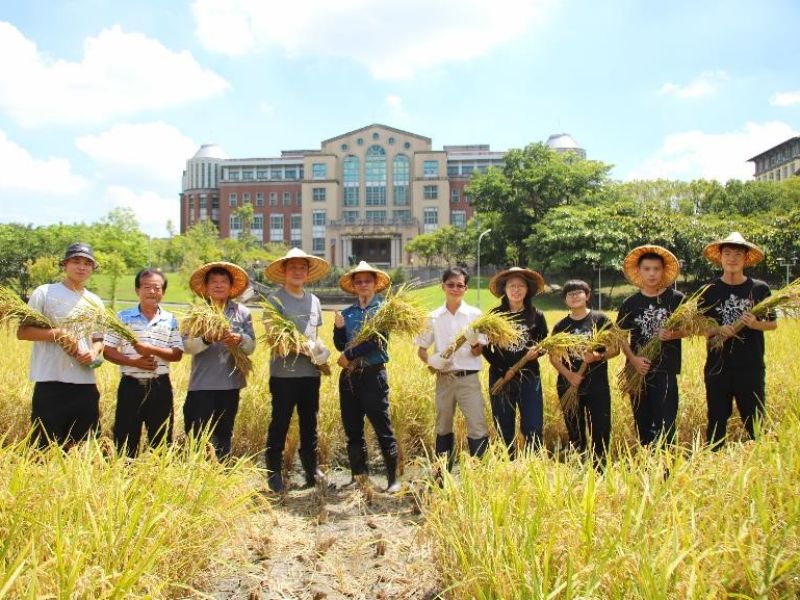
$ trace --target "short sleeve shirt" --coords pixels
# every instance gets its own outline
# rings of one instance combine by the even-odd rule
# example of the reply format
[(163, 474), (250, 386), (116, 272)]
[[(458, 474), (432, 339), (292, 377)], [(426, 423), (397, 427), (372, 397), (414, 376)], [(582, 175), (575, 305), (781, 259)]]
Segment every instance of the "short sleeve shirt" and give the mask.
[[(140, 342), (147, 343), (159, 348), (169, 349), (176, 348), (183, 350), (183, 344), (176, 318), (169, 312), (160, 307), (152, 320), (148, 319), (141, 311), (139, 305), (117, 313), (119, 317), (133, 331)], [(147, 379), (170, 373), (168, 362), (159, 357), (154, 356), (157, 366), (155, 371), (148, 371), (132, 366), (120, 365), (121, 374), (139, 379)], [(116, 348), (126, 357), (135, 358), (140, 357), (132, 345), (113, 332), (106, 332), (104, 341), (105, 345)]]
[[(300, 299), (290, 294), (284, 289), (280, 288), (268, 296), (267, 301), (271, 302), (285, 316), (292, 320), (301, 333), (311, 340), (317, 340), (317, 330), (322, 324), (322, 313), (321, 304), (317, 296), (307, 291)], [(312, 377), (320, 377), (320, 373), (307, 356), (292, 354), (288, 356), (274, 356), (270, 361), (270, 376), (285, 378)]]
[[(604, 313), (591, 310), (583, 319), (577, 320), (568, 315), (559, 321), (553, 328), (553, 334), (564, 332), (591, 338), (596, 331), (608, 325), (610, 321)], [(608, 361), (602, 360), (590, 365), (585, 375), (584, 380), (589, 382), (607, 380), (608, 374)], [(574, 372), (578, 371), (583, 363), (582, 356), (572, 356), (569, 364), (564, 363)]]

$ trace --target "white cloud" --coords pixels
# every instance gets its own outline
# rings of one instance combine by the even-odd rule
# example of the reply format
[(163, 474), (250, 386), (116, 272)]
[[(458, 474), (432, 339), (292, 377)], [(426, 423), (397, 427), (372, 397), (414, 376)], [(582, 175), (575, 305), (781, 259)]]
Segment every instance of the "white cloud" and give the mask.
[(308, 0), (298, 3), (270, 3), (259, 0), (194, 0), (193, 9), (198, 39), (210, 50), (232, 56), (239, 56), (277, 46), (289, 57), (320, 56), (350, 60), (363, 65), (378, 79), (399, 79), (411, 77), (417, 71), (456, 61), (464, 61), (484, 55), (493, 49), (526, 33), (535, 24), (541, 24), (548, 7), (556, 0), (466, 0), (456, 3), (445, 0), (408, 0), (404, 2), (376, 2), (372, 0)]
[(770, 104), (775, 106), (784, 107), (800, 104), (800, 89), (795, 91), (777, 93), (772, 96), (770, 100)]
[(0, 131), (0, 188), (0, 192), (7, 196), (11, 194), (21, 196), (44, 194), (59, 196), (68, 196), (86, 191), (90, 186), (90, 181), (80, 175), (73, 173), (70, 163), (67, 159), (56, 157), (41, 159), (33, 157), (26, 149), (9, 139), (4, 132)]
[(35, 44), (9, 23), (0, 21), (0, 55), (7, 57), (0, 72), (0, 108), (24, 126), (33, 127), (54, 124), (99, 123), (115, 117), (130, 115), (143, 111), (181, 105), (224, 92), (229, 86), (225, 80), (213, 72), (200, 66), (188, 51), (176, 52), (165, 47), (159, 41), (138, 33), (126, 33), (118, 25), (102, 30), (99, 34), (84, 41), (82, 59), (78, 62), (55, 59), (40, 51)]
[(258, 107), (261, 112), (267, 115), (271, 115), (274, 114), (274, 107), (270, 104), (263, 101), (259, 103)]
[(157, 237), (167, 237), (167, 221), (171, 219), (176, 228), (179, 226), (180, 213), (178, 200), (176, 196), (167, 197), (153, 191), (136, 191), (124, 186), (111, 185), (106, 188), (102, 201), (105, 206), (104, 214), (116, 207), (128, 207), (133, 209), (142, 230), (149, 235)]
[(388, 94), (385, 99), (385, 103), (388, 110), (388, 116), (387, 121), (394, 123), (402, 127), (408, 126), (410, 121), (410, 116), (405, 108), (403, 100), (400, 96), (393, 94)]
[(137, 124), (117, 124), (106, 131), (97, 135), (88, 135), (77, 138), (76, 146), (91, 157), (106, 171), (105, 175), (107, 179), (135, 177), (136, 179), (176, 185), (176, 190), (187, 159), (193, 155), (198, 146), (192, 139), (182, 134), (176, 127), (160, 121), (151, 123)]
[(665, 137), (661, 147), (656, 153), (631, 172), (626, 179), (653, 179), (657, 178), (682, 179), (704, 178), (725, 181), (732, 178), (745, 180), (753, 178), (754, 166), (748, 159), (793, 136), (799, 134), (793, 127), (785, 123), (775, 121), (761, 124), (750, 122), (738, 130), (724, 133), (707, 133), (697, 130), (670, 134)]
[(661, 88), (659, 93), (663, 95), (667, 95), (682, 99), (690, 99), (704, 97), (712, 94), (717, 91), (720, 84), (728, 80), (729, 78), (726, 72), (721, 70), (703, 72), (687, 84), (682, 85), (669, 82), (664, 84)]

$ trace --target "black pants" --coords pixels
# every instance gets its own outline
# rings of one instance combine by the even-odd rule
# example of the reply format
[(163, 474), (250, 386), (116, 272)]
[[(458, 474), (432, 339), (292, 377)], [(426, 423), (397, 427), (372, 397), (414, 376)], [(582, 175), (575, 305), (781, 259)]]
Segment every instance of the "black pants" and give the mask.
[(32, 442), (42, 449), (52, 442), (64, 447), (72, 443), (84, 440), (99, 431), (99, 393), (95, 384), (76, 384), (60, 382), (36, 382), (33, 390), (31, 420), (33, 428)]
[(187, 435), (199, 436), (209, 426), (211, 434), (211, 441), (215, 449), (218, 459), (223, 460), (230, 456), (234, 422), (238, 410), (240, 389), (229, 389), (227, 390), (197, 390), (188, 392), (183, 410), (184, 414), (185, 430)]
[(146, 428), (149, 445), (153, 449), (165, 441), (169, 444), (172, 440), (173, 410), (173, 392), (169, 376), (165, 374), (155, 378), (139, 380), (129, 376), (122, 376), (118, 389), (113, 434), (116, 447), (120, 453), (125, 452), (130, 458), (137, 455), (141, 439), (142, 425)]
[[(608, 381), (605, 377), (597, 381), (592, 380), (583, 382), (579, 388), (578, 403), (576, 410), (564, 412), (564, 418), (570, 444), (578, 451), (584, 454), (587, 450), (590, 437), (595, 464), (604, 462), (606, 451), (610, 443), (611, 423), (611, 395)], [(559, 376), (557, 382), (557, 391), (560, 399), (571, 385), (563, 378)]]
[(356, 451), (366, 453), (366, 441), (364, 433), (365, 417), (369, 420), (374, 430), (382, 452), (393, 456), (397, 456), (397, 442), (391, 425), (389, 407), (389, 389), (386, 369), (381, 365), (341, 372), (339, 382), (341, 418), (347, 439), (348, 455)]
[(732, 413), (732, 404), (735, 399), (744, 427), (751, 438), (755, 438), (754, 420), (763, 418), (765, 411), (765, 370), (763, 366), (753, 367), (738, 367), (713, 368), (706, 365), (705, 378), (708, 423), (707, 430), (707, 441), (716, 448), (721, 447), (725, 439), (728, 420)]
[(677, 374), (664, 371), (657, 371), (647, 374), (642, 392), (637, 396), (631, 396), (634, 418), (641, 445), (648, 445), (661, 436), (667, 444), (674, 444), (676, 435), (676, 422), (679, 398), (678, 393)]
[(269, 377), (269, 387), (271, 395), (272, 413), (267, 435), (265, 457), (268, 470), (279, 470), (291, 420), (296, 406), (299, 420), (301, 461), (306, 470), (316, 467), (318, 443), (317, 420), (319, 405), (320, 377), (283, 378), (279, 377)]
[[(511, 458), (516, 457), (516, 415), (518, 409), (520, 416), (520, 430), (525, 441), (525, 448), (535, 450), (541, 445), (543, 437), (543, 395), (540, 377), (524, 370), (505, 385), (499, 394), (490, 396), (492, 415), (498, 430), (507, 448)], [(493, 371), (489, 373), (489, 389), (501, 377)]]

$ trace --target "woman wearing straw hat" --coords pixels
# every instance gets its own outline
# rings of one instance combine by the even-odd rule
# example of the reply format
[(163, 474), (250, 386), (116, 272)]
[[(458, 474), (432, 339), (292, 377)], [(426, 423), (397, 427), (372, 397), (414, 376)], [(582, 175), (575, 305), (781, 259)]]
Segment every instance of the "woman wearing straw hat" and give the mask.
[[(707, 440), (716, 449), (724, 443), (728, 419), (732, 412), (732, 403), (735, 399), (743, 423), (751, 439), (755, 434), (754, 421), (763, 417), (765, 410), (765, 350), (764, 331), (776, 330), (777, 326), (774, 313), (768, 314), (765, 319), (757, 319), (749, 310), (772, 294), (766, 282), (745, 276), (744, 269), (756, 265), (764, 259), (764, 253), (760, 248), (747, 240), (738, 232), (732, 232), (726, 238), (714, 241), (705, 247), (703, 254), (710, 262), (722, 268), (722, 275), (711, 282), (702, 295), (700, 305), (709, 309), (708, 313), (721, 327), (720, 333), (725, 341), (719, 349), (709, 344), (704, 372), (708, 415)], [(738, 333), (732, 327), (739, 320), (746, 326)]]
[[(622, 270), (626, 279), (641, 290), (624, 300), (618, 314), (617, 323), (621, 328), (630, 330), (630, 342), (623, 342), (622, 349), (629, 364), (637, 373), (645, 377), (642, 390), (631, 397), (634, 418), (640, 442), (644, 447), (662, 436), (667, 444), (675, 443), (675, 424), (679, 402), (677, 378), (681, 368), (681, 332), (663, 329), (663, 323), (685, 299), (685, 295), (671, 287), (678, 276), (680, 267), (678, 259), (667, 249), (657, 245), (644, 245), (633, 249), (624, 259)], [(657, 335), (662, 342), (661, 353), (652, 361), (638, 354), (648, 341)]]
[(391, 283), (390, 277), (383, 271), (374, 268), (362, 260), (357, 266), (343, 276), (339, 282), (342, 290), (357, 297), (356, 302), (335, 316), (334, 341), (336, 349), (342, 352), (337, 363), (344, 368), (340, 374), (339, 385), (341, 416), (347, 439), (347, 451), (354, 482), (360, 476), (368, 476), (368, 461), (367, 446), (364, 434), (364, 418), (368, 418), (376, 434), (387, 471), (387, 493), (399, 492), (400, 486), (396, 479), (397, 463), (397, 443), (391, 424), (389, 412), (389, 389), (385, 364), (389, 359), (385, 342), (377, 339), (367, 341), (352, 347), (347, 346), (359, 333), (366, 319), (375, 313), (383, 302), (377, 294), (388, 288)]
[(246, 290), (250, 282), (245, 271), (236, 265), (228, 262), (211, 262), (200, 267), (190, 276), (190, 288), (196, 294), (223, 311), (230, 328), (219, 335), (208, 337), (184, 336), (184, 349), (192, 358), (190, 378), (184, 409), (184, 423), (186, 434), (196, 436), (210, 426), (211, 440), (220, 461), (230, 455), (234, 423), (239, 404), (240, 390), (246, 386), (245, 376), (236, 367), (231, 350), (237, 348), (249, 356), (255, 349), (255, 336), (250, 312), (244, 305), (232, 301)]
[(282, 285), (279, 289), (269, 295), (267, 299), (284, 315), (292, 320), (299, 331), (309, 340), (308, 354), (292, 354), (288, 356), (279, 356), (274, 353), (270, 361), (269, 389), (271, 394), (272, 412), (266, 444), (265, 459), (268, 471), (268, 485), (273, 492), (282, 492), (285, 488), (281, 473), (284, 447), (292, 416), (296, 407), (299, 419), (300, 439), (299, 453), (305, 476), (306, 486), (311, 487), (318, 482), (324, 482), (324, 476), (318, 468), (318, 445), (317, 418), (319, 410), (320, 373), (315, 365), (324, 363), (330, 353), (317, 337), (317, 331), (322, 323), (322, 311), (319, 299), (313, 294), (304, 290), (305, 285), (322, 279), (330, 270), (330, 264), (321, 258), (306, 253), (298, 248), (292, 248), (286, 255), (267, 266), (264, 273), (269, 280)]
[[(489, 389), (501, 378), (507, 383), (498, 394), (491, 395), (491, 407), (494, 420), (512, 459), (516, 456), (515, 436), (517, 408), (520, 414), (520, 429), (525, 441), (526, 449), (535, 448), (541, 444), (543, 432), (543, 397), (538, 359), (541, 355), (535, 345), (548, 335), (548, 327), (543, 313), (532, 304), (532, 298), (544, 290), (544, 279), (538, 272), (526, 268), (514, 267), (495, 274), (488, 284), (492, 294), (501, 299), (500, 305), (491, 311), (511, 313), (526, 333), (519, 346), (505, 350), (488, 346), (483, 347), (483, 354), (489, 363)], [(524, 357), (528, 360), (518, 371), (511, 368)]]

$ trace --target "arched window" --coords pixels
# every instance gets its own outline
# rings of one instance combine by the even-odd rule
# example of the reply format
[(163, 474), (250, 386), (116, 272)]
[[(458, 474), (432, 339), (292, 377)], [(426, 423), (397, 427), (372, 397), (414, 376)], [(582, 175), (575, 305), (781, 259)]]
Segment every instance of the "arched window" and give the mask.
[(343, 179), (344, 189), (343, 198), (344, 206), (358, 206), (359, 202), (360, 164), (358, 157), (350, 155), (343, 160)]
[(393, 201), (394, 205), (403, 206), (408, 205), (408, 189), (410, 181), (410, 173), (409, 160), (407, 156), (403, 154), (398, 154), (393, 160), (393, 167), (392, 171), (393, 179)]
[(365, 161), (366, 206), (386, 206), (386, 201), (387, 169), (385, 149), (378, 145), (373, 145), (367, 151)]

